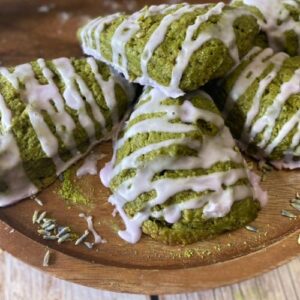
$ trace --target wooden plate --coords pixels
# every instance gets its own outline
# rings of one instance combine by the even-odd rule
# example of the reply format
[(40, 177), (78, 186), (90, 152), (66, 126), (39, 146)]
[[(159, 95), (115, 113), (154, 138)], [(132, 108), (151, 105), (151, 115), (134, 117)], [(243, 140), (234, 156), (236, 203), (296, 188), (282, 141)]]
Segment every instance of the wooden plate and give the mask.
[[(270, 199), (268, 206), (262, 210), (258, 218), (253, 224), (260, 230), (256, 234), (243, 229), (223, 235), (213, 240), (184, 247), (174, 247), (162, 245), (145, 236), (137, 245), (128, 245), (118, 237), (117, 230), (123, 226), (118, 217), (112, 218), (112, 207), (106, 202), (110, 192), (102, 186), (97, 176), (86, 176), (77, 183), (91, 199), (92, 203), (91, 207), (81, 207), (69, 205), (57, 193), (60, 184), (59, 180), (38, 196), (45, 204), (42, 209), (33, 200), (29, 199), (7, 208), (0, 208), (0, 246), (4, 249), (25, 262), (61, 278), (85, 285), (109, 290), (149, 294), (178, 293), (210, 288), (239, 281), (254, 276), (271, 269), (299, 254), (300, 247), (297, 242), (300, 226), (300, 218), (290, 220), (280, 215), (281, 209), (287, 209), (297, 214), (288, 204), (300, 187), (300, 172), (274, 171), (268, 175), (263, 185), (268, 190)], [(11, 65), (28, 61), (40, 57), (50, 58), (62, 56), (76, 56), (81, 55), (75, 36), (76, 29), (86, 18), (124, 9), (136, 9), (144, 5), (144, 1), (94, 1), (90, 0), (54, 1), (55, 7), (43, 7), (43, 1), (19, 1), (0, 0), (0, 59), (4, 65)], [(96, 229), (108, 242), (90, 250), (81, 245), (76, 247), (71, 242), (59, 245), (55, 242), (45, 242), (36, 232), (37, 228), (31, 221), (33, 210), (38, 209), (45, 210), (62, 225), (71, 225), (75, 232), (82, 233), (86, 227), (86, 222), (77, 215), (82, 212), (93, 215)], [(110, 142), (99, 146), (96, 151), (108, 154), (106, 158), (98, 164), (99, 169), (110, 159), (111, 151)], [(52, 253), (49, 268), (42, 268), (42, 260), (48, 246)], [(161, 3), (158, 1), (148, 1), (148, 3)]]

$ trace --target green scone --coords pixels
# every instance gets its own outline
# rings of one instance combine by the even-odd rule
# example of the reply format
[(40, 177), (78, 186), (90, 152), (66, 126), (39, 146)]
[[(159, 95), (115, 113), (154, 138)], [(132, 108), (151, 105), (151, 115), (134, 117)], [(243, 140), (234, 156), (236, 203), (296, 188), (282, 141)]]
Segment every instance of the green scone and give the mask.
[(156, 87), (169, 96), (176, 97), (184, 94), (184, 92), (196, 90), (211, 79), (224, 76), (239, 60), (240, 56), (245, 55), (252, 47), (259, 30), (256, 18), (247, 9), (228, 7), (223, 3), (213, 4), (190, 5), (186, 4), (162, 5), (146, 7), (132, 15), (115, 14), (93, 20), (79, 30), (78, 34), (84, 53), (90, 55), (111, 65), (117, 70), (125, 75), (127, 79), (141, 84)]
[[(255, 176), (251, 176), (246, 169), (242, 158), (227, 127), (212, 100), (203, 92), (199, 92), (176, 99), (167, 98), (164, 94), (155, 89), (147, 88), (141, 97), (115, 144), (114, 155), (111, 162), (107, 164), (100, 174), (102, 182), (112, 190), (113, 194), (109, 200), (115, 206), (126, 226), (126, 230), (119, 232), (120, 237), (131, 243), (135, 243), (140, 239), (142, 231), (156, 240), (169, 244), (187, 244), (212, 237), (223, 232), (241, 227), (255, 219), (260, 206), (256, 198), (266, 202), (266, 195), (260, 190)], [(249, 175), (254, 181), (253, 188), (250, 182)]]
[(83, 59), (76, 59), (61, 58), (47, 61), (42, 59), (29, 63), (10, 68), (0, 68), (0, 195), (0, 206), (8, 205), (33, 194), (52, 183), (59, 174), (89, 151), (96, 144), (109, 137), (112, 128), (123, 116), (134, 96), (134, 89), (123, 80), (120, 76), (115, 74), (103, 63), (96, 62), (93, 58)]
[(246, 7), (257, 16), (259, 25), (260, 25), (263, 32), (265, 33), (270, 47), (277, 52), (282, 51), (286, 52), (292, 56), (299, 55), (300, 53), (300, 4), (299, 0), (232, 0), (232, 6), (237, 7)]
[(269, 48), (263, 50), (255, 47), (236, 69), (225, 79), (220, 84), (219, 89), (213, 88), (218, 105), (223, 112), (227, 124), (231, 130), (234, 137), (240, 141), (242, 146), (252, 156), (269, 160), (278, 168), (300, 168), (300, 57), (290, 57), (284, 53), (280, 53), (274, 54), (273, 50)]

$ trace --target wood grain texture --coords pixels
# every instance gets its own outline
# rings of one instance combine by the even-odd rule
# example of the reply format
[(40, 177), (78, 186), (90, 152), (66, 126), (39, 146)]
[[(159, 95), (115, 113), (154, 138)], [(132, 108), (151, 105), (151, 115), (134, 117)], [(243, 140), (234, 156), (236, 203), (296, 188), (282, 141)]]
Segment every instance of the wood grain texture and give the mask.
[[(136, 300), (150, 300), (150, 296), (128, 294), (112, 293), (85, 287), (55, 278), (43, 272), (34, 269), (4, 252), (0, 254), (0, 300), (7, 300), (80, 300), (84, 299), (93, 300), (121, 300), (125, 299)], [(161, 300), (296, 300), (300, 299), (300, 257), (287, 264), (277, 269), (262, 276), (236, 284), (229, 286), (195, 293), (161, 296), (158, 298)], [(274, 278), (279, 281), (279, 285), (274, 285)], [(282, 286), (286, 287), (284, 293), (282, 291)]]
[[(158, 293), (172, 293), (211, 288), (245, 279), (271, 269), (299, 254), (297, 239), (300, 226), (300, 218), (291, 220), (280, 215), (281, 209), (290, 209), (289, 202), (299, 187), (300, 172), (271, 172), (264, 183), (264, 187), (269, 191), (270, 201), (267, 207), (263, 209), (254, 225), (259, 229), (259, 233), (255, 234), (242, 229), (221, 236), (213, 240), (184, 247), (170, 247), (159, 244), (148, 237), (143, 237), (142, 241), (135, 245), (128, 245), (117, 237), (117, 229), (122, 227), (121, 219), (112, 217), (112, 207), (107, 203), (108, 191), (101, 184), (97, 176), (86, 176), (77, 183), (92, 200), (92, 205), (88, 208), (69, 205), (58, 196), (59, 181), (44, 191), (38, 196), (45, 204), (44, 209), (62, 225), (71, 225), (75, 232), (82, 233), (86, 227), (86, 223), (77, 216), (81, 211), (94, 215), (96, 229), (109, 242), (92, 251), (81, 246), (75, 247), (70, 242), (60, 246), (53, 242), (46, 242), (41, 239), (31, 221), (32, 212), (39, 207), (30, 199), (0, 210), (0, 246), (17, 257), (37, 268), (41, 268), (42, 258), (48, 246), (53, 254), (50, 267), (45, 270), (54, 275), (77, 283), (109, 290), (151, 294)], [(51, 58), (61, 56), (82, 56), (76, 37), (76, 31), (80, 25), (89, 18), (123, 9), (131, 10), (140, 8), (146, 1), (99, 1), (94, 0), (78, 1), (17, 1), (0, 0), (0, 55), (3, 65), (11, 65), (29, 61), (38, 57)], [(107, 154), (106, 161), (111, 157), (111, 143), (102, 144), (96, 151)], [(274, 277), (270, 283), (274, 287), (279, 285), (279, 280)], [(148, 3), (161, 3), (165, 1), (147, 1)], [(105, 161), (101, 161), (98, 166), (100, 170)], [(228, 288), (214, 293), (225, 293)], [(283, 286), (280, 291), (282, 296), (285, 291)], [(46, 8), (47, 12), (40, 12)]]
[(181, 294), (168, 296), (168, 295), (159, 297), (162, 300), (229, 300), (227, 299), (238, 300), (296, 300), (300, 299), (299, 289), (300, 285), (300, 277), (296, 277), (295, 275), (299, 275), (300, 261), (299, 257), (291, 262), (273, 271), (258, 277), (233, 285), (197, 293)]
[(5, 252), (0, 255), (0, 276), (1, 280), (0, 291), (0, 300), (42, 300), (81, 300), (85, 299), (92, 300), (97, 300), (101, 299), (110, 300), (121, 300), (125, 299), (140, 300), (148, 300), (149, 296), (124, 294), (107, 292), (85, 287), (67, 282), (48, 275), (40, 271), (35, 270), (27, 265), (17, 260)]

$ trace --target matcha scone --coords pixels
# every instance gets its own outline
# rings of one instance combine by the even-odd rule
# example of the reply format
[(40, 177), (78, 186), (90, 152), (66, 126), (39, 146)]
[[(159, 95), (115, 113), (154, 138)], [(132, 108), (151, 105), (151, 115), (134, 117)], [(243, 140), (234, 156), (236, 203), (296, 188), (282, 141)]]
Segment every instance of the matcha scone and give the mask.
[(223, 112), (227, 124), (231, 130), (234, 137), (241, 142), (241, 146), (251, 155), (260, 159), (266, 159), (270, 161), (278, 168), (300, 168), (300, 56), (290, 57), (284, 53), (276, 53), (275, 55), (273, 50), (269, 48), (263, 50), (259, 48), (255, 48), (250, 53), (242, 62), (227, 78), (220, 82), (219, 88), (213, 87), (215, 94), (215, 98), (219, 107)]
[(233, 66), (239, 62), (240, 57), (244, 55), (253, 47), (253, 43), (260, 30), (256, 19), (247, 9), (230, 7), (223, 3), (191, 5), (185, 4), (149, 6), (131, 15), (117, 14), (101, 17), (91, 21), (79, 30), (78, 34), (84, 53), (90, 55), (111, 65), (129, 80), (145, 85), (156, 87), (169, 96), (174, 97), (182, 95), (186, 92), (196, 90), (211, 79), (224, 76)]
[(134, 89), (119, 76), (114, 73), (103, 63), (96, 62), (93, 58), (81, 59), (60, 58), (52, 60), (39, 59), (33, 62), (20, 65), (10, 68), (0, 67), (0, 206), (8, 205), (33, 194), (52, 183), (59, 174), (89, 151), (96, 144), (109, 137), (113, 127), (123, 116), (134, 96)]
[(232, 6), (239, 7), (245, 6), (257, 16), (259, 24), (262, 30), (265, 34), (270, 47), (277, 52), (282, 51), (286, 52), (292, 56), (299, 55), (300, 53), (300, 4), (299, 0), (232, 0)]
[[(241, 227), (255, 219), (260, 208), (259, 200), (266, 201), (266, 194), (259, 189), (257, 178), (249, 173), (231, 135), (215, 105), (208, 95), (203, 92), (198, 92), (175, 99), (168, 98), (159, 90), (148, 88), (140, 98), (133, 112), (115, 143), (113, 158), (99, 174), (104, 185), (110, 187), (113, 193), (109, 200), (116, 208), (125, 224), (126, 229), (119, 232), (119, 236), (130, 243), (135, 243), (140, 239), (142, 232), (159, 241), (169, 244), (188, 244), (217, 235), (223, 232)], [(249, 176), (255, 181), (253, 187), (250, 181)]]

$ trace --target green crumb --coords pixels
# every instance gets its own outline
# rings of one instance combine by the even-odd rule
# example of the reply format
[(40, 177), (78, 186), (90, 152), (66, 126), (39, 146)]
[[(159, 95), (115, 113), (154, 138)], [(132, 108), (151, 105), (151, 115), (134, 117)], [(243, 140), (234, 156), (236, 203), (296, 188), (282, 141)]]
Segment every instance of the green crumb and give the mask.
[(176, 254), (171, 252), (170, 254), (170, 258), (174, 260), (178, 257), (177, 256)]
[(206, 249), (204, 250), (198, 250), (200, 251), (199, 254), (200, 254), (202, 258), (212, 255), (212, 252), (210, 250)]
[(195, 251), (192, 249), (186, 249), (183, 254), (184, 258), (190, 258), (194, 256), (195, 255)]
[(73, 178), (75, 171), (74, 167), (64, 172), (63, 180), (61, 186), (61, 187), (58, 192), (59, 195), (70, 204), (77, 205), (89, 206), (91, 202), (89, 198), (84, 195), (76, 185), (76, 181)]
[(214, 245), (214, 249), (219, 252), (221, 252), (222, 249), (220, 245), (216, 245), (215, 247)]
[[(211, 251), (207, 249), (200, 248), (194, 247), (196, 248), (192, 248), (184, 250), (183, 249), (179, 251), (173, 252), (173, 250), (170, 254), (170, 258), (174, 260), (177, 259), (184, 259), (191, 258), (197, 256), (197, 257), (201, 257), (201, 259), (207, 258), (208, 256), (212, 255), (212, 253)], [(221, 251), (221, 248), (220, 249)]]
[(112, 222), (111, 227), (114, 232), (118, 232), (120, 230), (119, 226), (115, 223), (113, 223)]
[(77, 233), (73, 233), (73, 231), (70, 235), (69, 240), (71, 241), (75, 241), (81, 236)]

